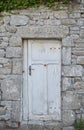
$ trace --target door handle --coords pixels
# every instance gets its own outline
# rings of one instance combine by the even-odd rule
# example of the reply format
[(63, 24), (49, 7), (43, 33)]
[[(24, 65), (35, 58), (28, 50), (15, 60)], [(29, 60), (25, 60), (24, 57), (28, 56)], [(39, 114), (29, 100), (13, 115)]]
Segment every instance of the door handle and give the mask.
[(29, 74), (31, 77), (31, 71), (33, 70), (35, 70), (31, 68), (31, 64), (29, 67)]

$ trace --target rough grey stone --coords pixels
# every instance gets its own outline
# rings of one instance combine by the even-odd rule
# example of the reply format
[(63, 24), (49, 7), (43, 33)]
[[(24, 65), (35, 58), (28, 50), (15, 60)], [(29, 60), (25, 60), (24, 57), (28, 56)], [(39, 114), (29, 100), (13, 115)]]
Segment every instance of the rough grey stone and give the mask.
[(6, 125), (4, 121), (0, 121), (0, 130), (5, 130), (5, 127)]
[(79, 109), (81, 105), (80, 102), (79, 96), (72, 91), (68, 91), (64, 94), (63, 99), (63, 109), (66, 110), (67, 109), (68, 110)]
[(12, 15), (11, 17), (10, 24), (13, 25), (18, 26), (22, 26), (28, 24), (29, 19), (28, 18), (27, 16), (21, 15)]
[(11, 32), (9, 33), (14, 33), (18, 30), (13, 26), (11, 26), (7, 25), (6, 27), (6, 31)]
[(77, 21), (77, 25), (80, 26), (84, 25), (83, 22), (83, 20), (82, 19), (78, 19)]
[(6, 57), (21, 57), (22, 55), (22, 51), (21, 47), (7, 47), (6, 52)]
[(65, 11), (55, 11), (54, 13), (54, 17), (58, 18), (56, 19), (61, 19), (68, 18), (68, 13)]
[(77, 81), (76, 83), (75, 81), (74, 88), (75, 89), (84, 89), (84, 82), (82, 81)]
[(63, 37), (62, 42), (63, 46), (69, 46), (67, 47), (71, 46), (74, 46), (73, 39), (71, 36), (68, 36), (64, 38)]
[(9, 38), (5, 36), (6, 37), (1, 38), (3, 39), (3, 42), (8, 42)]
[(84, 62), (84, 56), (78, 56), (77, 60), (77, 64), (82, 64), (83, 66)]
[(80, 37), (83, 38), (84, 38), (84, 30), (80, 30)]
[(16, 75), (14, 76), (9, 76), (5, 79), (3, 81), (1, 85), (1, 89), (3, 93), (2, 97), (4, 101), (5, 100), (19, 100), (21, 96), (20, 93), (21, 95), (21, 78), (18, 74), (18, 76)]
[(6, 75), (2, 74), (0, 74), (0, 79), (2, 79), (6, 78)]
[(63, 71), (62, 75), (67, 76), (72, 76), (70, 77), (77, 76), (82, 76), (83, 68), (82, 66), (78, 65), (72, 65), (70, 66), (65, 66), (63, 67)]
[(0, 58), (0, 63), (3, 64), (10, 63), (10, 59), (6, 58)]
[(0, 68), (0, 74), (11, 74), (11, 68), (6, 67), (4, 68)]
[(4, 57), (5, 56), (5, 52), (4, 49), (0, 49), (0, 57)]
[(9, 127), (9, 129), (12, 128), (18, 128), (18, 122), (6, 121), (6, 127)]
[(80, 12), (73, 12), (69, 14), (69, 18), (80, 18)]
[(79, 31), (80, 28), (78, 26), (74, 26), (69, 28), (71, 29), (69, 30), (74, 31)]
[(62, 63), (65, 65), (70, 65), (71, 63), (71, 48), (69, 47), (63, 47), (62, 50)]
[(2, 43), (1, 41), (0, 48), (6, 48), (8, 46), (8, 42), (3, 41)]
[(9, 24), (10, 22), (10, 16), (4, 16), (4, 20), (3, 18), (4, 24)]
[(0, 116), (3, 115), (7, 114), (6, 113), (6, 108), (2, 106), (0, 106)]
[(52, 21), (49, 19), (48, 18), (45, 22), (45, 25), (52, 26), (60, 25), (61, 23), (61, 21), (57, 19), (52, 20)]
[(62, 89), (63, 91), (70, 90), (72, 87), (73, 89), (72, 80), (71, 78), (65, 78), (67, 77), (63, 78), (62, 79)]
[(12, 109), (11, 112), (12, 110), (11, 115), (11, 120), (14, 121), (20, 121), (21, 108), (21, 102), (19, 101), (13, 101), (12, 104), (11, 108), (12, 106)]
[(68, 126), (70, 127), (64, 127), (63, 130), (75, 130), (73, 126)]
[(75, 19), (62, 19), (62, 24), (68, 26), (68, 25), (72, 25), (76, 24), (76, 23)]
[(20, 36), (19, 38), (19, 34), (18, 36), (12, 36), (9, 41), (9, 45), (12, 46), (22, 46), (22, 40)]
[(79, 39), (79, 34), (71, 34), (71, 39), (75, 40)]
[(44, 26), (40, 27), (42, 26), (34, 27), (36, 26), (29, 28), (31, 27), (28, 26), (24, 27), (20, 27), (17, 32), (18, 35), (20, 35), (20, 37), (29, 38), (27, 37), (32, 38), (45, 38), (43, 37), (48, 38), (53, 38), (51, 37), (56, 38), (63, 38), (65, 36), (69, 33), (69, 28), (65, 26), (51, 26), (53, 27), (48, 26)]
[(79, 31), (74, 30), (70, 30), (70, 34), (78, 34), (79, 36), (80, 31), (78, 30)]
[(66, 126), (73, 125), (73, 124), (75, 120), (75, 113), (71, 110), (64, 110), (63, 113), (63, 117), (62, 115), (63, 120), (63, 124)]
[(4, 119), (5, 117), (7, 121), (8, 120), (11, 118), (11, 114), (12, 106), (11, 108), (12, 104), (12, 101), (1, 101), (1, 105), (6, 109), (6, 115), (4, 115)]
[(22, 60), (20, 59), (14, 59), (13, 62), (13, 74), (22, 74)]
[(0, 68), (4, 67), (2, 66), (4, 65), (0, 64)]
[(79, 49), (76, 49), (75, 47), (73, 51), (72, 49), (72, 54), (78, 56), (84, 56), (84, 49), (77, 48)]
[(5, 27), (3, 24), (1, 27), (0, 25), (0, 33), (2, 33), (6, 32)]

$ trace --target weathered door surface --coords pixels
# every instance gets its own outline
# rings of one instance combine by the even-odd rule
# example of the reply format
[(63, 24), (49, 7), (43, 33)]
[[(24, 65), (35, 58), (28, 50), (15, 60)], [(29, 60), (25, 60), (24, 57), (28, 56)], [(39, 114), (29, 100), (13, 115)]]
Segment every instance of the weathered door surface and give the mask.
[(61, 116), (60, 110), (61, 105), (60, 100), (61, 102), (60, 95), (60, 89), (61, 71), (61, 48), (60, 41), (50, 40), (29, 40), (28, 43), (28, 96), (29, 104), (28, 102), (29, 110), (29, 120), (60, 120)]

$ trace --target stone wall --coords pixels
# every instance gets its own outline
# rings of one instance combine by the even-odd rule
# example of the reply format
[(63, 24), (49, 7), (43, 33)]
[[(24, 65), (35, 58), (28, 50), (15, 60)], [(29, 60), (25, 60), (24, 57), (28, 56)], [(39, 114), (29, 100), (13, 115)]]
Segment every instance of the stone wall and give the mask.
[[(38, 9), (16, 10), (9, 13), (2, 12), (0, 15), (0, 130), (2, 129), (3, 130), (11, 128), (11, 129), (19, 127), (22, 119), (22, 104), (21, 106), (22, 100), (22, 87), (23, 57), (23, 39), (34, 38), (47, 38), (58, 39), (62, 41), (62, 70), (61, 91), (62, 99), (61, 103), (62, 119), (60, 123), (59, 121), (57, 126), (52, 125), (48, 124), (46, 125), (40, 126), (40, 129), (59, 130), (63, 127), (63, 130), (74, 130), (73, 125), (74, 122), (76, 118), (80, 118), (81, 113), (84, 118), (84, 8), (83, 4), (80, 5), (76, 5), (68, 7), (65, 7), (60, 10), (50, 9), (42, 7)], [(34, 129), (32, 126), (30, 128)], [(25, 129), (26, 130), (27, 129), (23, 127), (23, 129)]]

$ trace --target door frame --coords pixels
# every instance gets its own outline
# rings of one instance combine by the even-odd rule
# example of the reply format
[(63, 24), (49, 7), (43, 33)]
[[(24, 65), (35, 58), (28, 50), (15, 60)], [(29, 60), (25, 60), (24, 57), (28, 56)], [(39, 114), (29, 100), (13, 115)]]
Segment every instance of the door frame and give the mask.
[[(28, 40), (52, 40), (50, 41), (55, 40), (59, 40), (57, 39), (25, 39), (23, 43), (23, 80), (22, 95), (22, 122), (26, 122), (26, 124), (29, 120), (28, 113), (29, 115), (29, 110), (28, 109), (29, 105), (27, 101), (26, 102), (27, 98), (29, 101), (28, 88), (28, 80), (29, 82), (28, 77), (28, 56), (30, 53), (28, 46)], [(61, 81), (60, 83), (60, 106), (61, 104)], [(61, 113), (61, 107), (60, 109), (60, 115)], [(61, 43), (61, 40), (58, 41)], [(60, 119), (61, 121), (61, 118)]]

